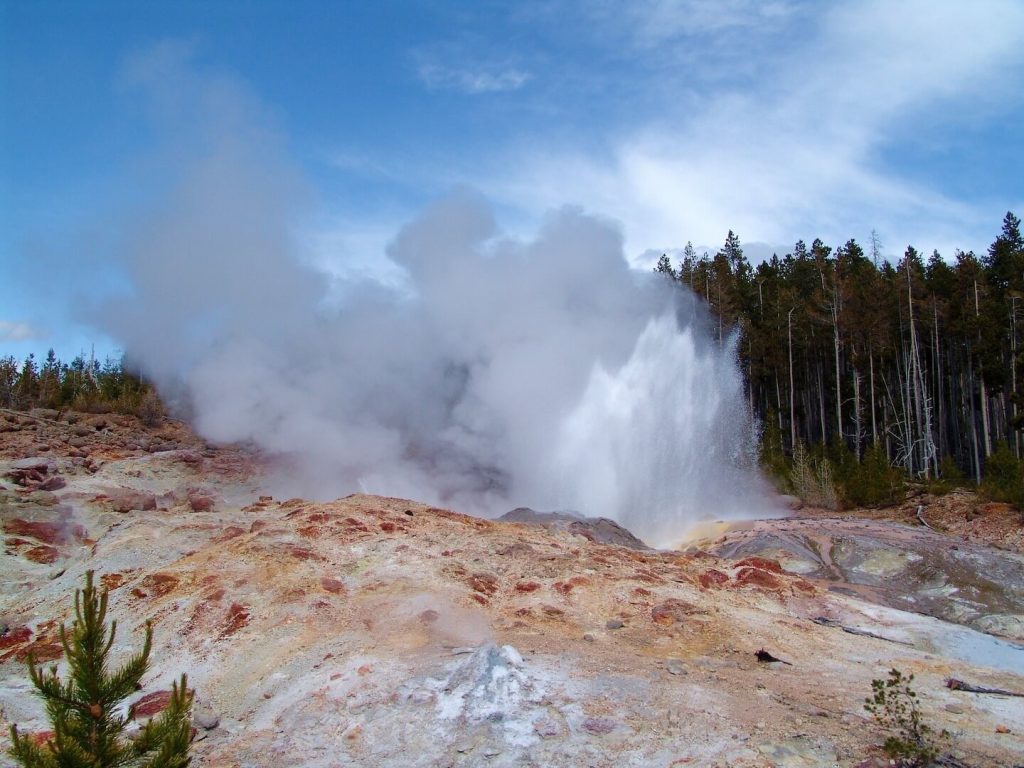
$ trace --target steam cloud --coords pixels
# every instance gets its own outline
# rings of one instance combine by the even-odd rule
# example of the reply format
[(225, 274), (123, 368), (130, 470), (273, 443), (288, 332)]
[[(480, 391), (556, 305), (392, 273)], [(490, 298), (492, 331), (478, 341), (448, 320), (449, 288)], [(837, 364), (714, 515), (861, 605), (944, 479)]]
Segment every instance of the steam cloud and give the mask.
[[(621, 235), (612, 224), (569, 208), (553, 212), (528, 242), (500, 235), (487, 202), (465, 189), (434, 203), (395, 236), (387, 255), (405, 273), (404, 285), (332, 278), (306, 263), (291, 237), (303, 185), (274, 134), (263, 128), (258, 110), (222, 82), (201, 130), (174, 148), (176, 176), (167, 194), (133, 225), (120, 260), (130, 291), (108, 303), (94, 320), (124, 345), (126, 356), (167, 393), (178, 393), (189, 406), (199, 433), (215, 441), (253, 441), (288, 467), (279, 480), (292, 493), (325, 498), (359, 490), (415, 499), (488, 515), (526, 504), (538, 509), (571, 509), (615, 519), (652, 543), (664, 544), (698, 518), (764, 514), (766, 493), (750, 466), (752, 431), (732, 348), (713, 342), (696, 301), (652, 275), (636, 273), (624, 260)], [(151, 60), (145, 69), (154, 83), (174, 80)]]

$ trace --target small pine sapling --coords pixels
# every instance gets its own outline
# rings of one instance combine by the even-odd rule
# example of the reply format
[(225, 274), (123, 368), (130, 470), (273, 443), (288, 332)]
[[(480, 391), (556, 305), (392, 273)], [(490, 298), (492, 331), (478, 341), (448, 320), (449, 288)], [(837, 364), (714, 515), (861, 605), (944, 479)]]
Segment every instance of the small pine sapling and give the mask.
[(887, 680), (876, 679), (872, 681), (873, 695), (865, 700), (864, 707), (880, 725), (890, 732), (884, 743), (885, 754), (898, 761), (898, 765), (910, 767), (926, 766), (932, 764), (940, 754), (940, 749), (935, 739), (948, 739), (949, 733), (944, 730), (934, 736), (934, 730), (924, 722), (918, 704), (918, 696), (911, 686), (915, 675), (904, 676), (899, 670), (892, 668)]
[(185, 674), (173, 687), (169, 703), (160, 717), (149, 720), (134, 739), (125, 738), (124, 729), (135, 714), (130, 708), (126, 717), (116, 712), (119, 705), (136, 690), (147, 669), (152, 642), (152, 628), (147, 621), (144, 648), (114, 672), (107, 671), (108, 655), (116, 634), (116, 622), (106, 625), (108, 590), (99, 594), (93, 584), (93, 571), (88, 571), (84, 590), (76, 590), (75, 601), (76, 618), (69, 633), (61, 625), (60, 636), (69, 669), (68, 681), (61, 682), (55, 665), (46, 672), (29, 657), (29, 673), (38, 695), (43, 699), (54, 733), (53, 738), (43, 746), (18, 733), (17, 726), (12, 726), (10, 755), (24, 768), (107, 768), (115, 766), (130, 766), (134, 768), (185, 768), (190, 762), (188, 752), (192, 737), (190, 716), (192, 701)]

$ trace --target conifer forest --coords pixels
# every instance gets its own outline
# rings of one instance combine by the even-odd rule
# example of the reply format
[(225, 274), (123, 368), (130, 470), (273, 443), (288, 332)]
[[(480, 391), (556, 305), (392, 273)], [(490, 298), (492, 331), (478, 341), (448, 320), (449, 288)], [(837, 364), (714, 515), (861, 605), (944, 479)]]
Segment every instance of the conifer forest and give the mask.
[(928, 480), (940, 477), (983, 479), (995, 456), (1014, 465), (1021, 455), (1024, 420), (1022, 326), (1024, 319), (1024, 249), (1019, 218), (1008, 211), (998, 234), (985, 254), (957, 251), (949, 261), (936, 251), (926, 257), (910, 246), (896, 262), (884, 257), (877, 236), (863, 245), (852, 239), (835, 247), (818, 240), (796, 243), (791, 252), (751, 265), (744, 255), (739, 238), (731, 230), (718, 253), (697, 255), (689, 243), (676, 266), (665, 254), (654, 269), (690, 288), (710, 305), (723, 344), (734, 332), (752, 414), (763, 424), (762, 456), (791, 455), (796, 444), (818, 447), (835, 461), (863, 460), (872, 448), (883, 454), (889, 464), (912, 478)]

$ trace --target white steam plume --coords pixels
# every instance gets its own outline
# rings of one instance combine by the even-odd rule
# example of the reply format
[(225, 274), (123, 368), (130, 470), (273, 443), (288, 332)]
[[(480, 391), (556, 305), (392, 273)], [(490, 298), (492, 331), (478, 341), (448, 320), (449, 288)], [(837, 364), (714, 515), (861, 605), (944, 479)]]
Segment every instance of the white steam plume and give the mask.
[(251, 440), (288, 465), (289, 492), (324, 498), (359, 490), (408, 497), (488, 515), (526, 504), (538, 509), (566, 508), (617, 519), (650, 543), (665, 544), (698, 518), (765, 514), (765, 490), (751, 469), (752, 431), (732, 348), (710, 340), (697, 301), (655, 276), (630, 270), (615, 226), (568, 208), (550, 213), (534, 240), (524, 241), (499, 236), (488, 204), (466, 189), (435, 203), (395, 236), (387, 256), (404, 271), (408, 283), (400, 288), (370, 281), (335, 284), (300, 258), (291, 236), (299, 178), (270, 132), (251, 128), (260, 121), (244, 109), (213, 121), (196, 142), (197, 152), (175, 151), (179, 173), (167, 198), (134, 226), (122, 259), (130, 292), (107, 305), (97, 321), (125, 346), (126, 355), (167, 392), (183, 393), (200, 434), (217, 441)]

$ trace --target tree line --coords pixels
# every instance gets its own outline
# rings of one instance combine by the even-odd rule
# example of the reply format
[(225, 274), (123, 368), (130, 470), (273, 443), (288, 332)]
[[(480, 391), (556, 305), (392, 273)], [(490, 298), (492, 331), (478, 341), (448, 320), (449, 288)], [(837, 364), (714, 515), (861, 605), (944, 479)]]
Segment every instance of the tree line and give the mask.
[(61, 410), (70, 409), (88, 412), (118, 412), (150, 417), (163, 410), (156, 392), (149, 383), (125, 367), (121, 359), (108, 357), (103, 362), (79, 354), (69, 363), (62, 362), (51, 348), (40, 365), (31, 353), (21, 363), (12, 356), (0, 357), (0, 407), (17, 410), (27, 410), (38, 407)]
[(751, 414), (763, 425), (764, 453), (780, 452), (791, 459), (799, 445), (816, 446), (845, 462), (844, 452), (862, 465), (872, 450), (907, 476), (926, 481), (961, 473), (978, 483), (995, 462), (1019, 461), (1024, 444), (1024, 361), (1021, 324), (1024, 319), (1024, 246), (1018, 217), (1008, 211), (999, 234), (984, 255), (958, 250), (949, 262), (936, 251), (926, 258), (911, 246), (895, 263), (884, 257), (876, 234), (865, 247), (851, 239), (835, 248), (816, 238), (809, 246), (801, 240), (787, 253), (751, 266), (735, 233), (729, 232), (721, 249), (698, 256), (689, 242), (677, 266), (664, 254), (654, 269), (705, 299), (716, 321), (720, 344), (735, 333)]

